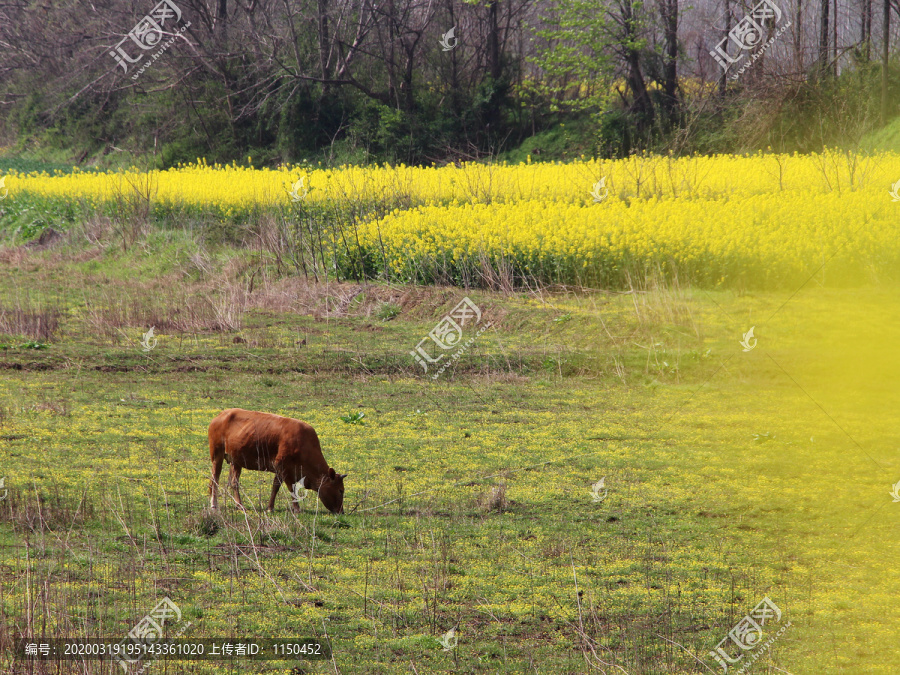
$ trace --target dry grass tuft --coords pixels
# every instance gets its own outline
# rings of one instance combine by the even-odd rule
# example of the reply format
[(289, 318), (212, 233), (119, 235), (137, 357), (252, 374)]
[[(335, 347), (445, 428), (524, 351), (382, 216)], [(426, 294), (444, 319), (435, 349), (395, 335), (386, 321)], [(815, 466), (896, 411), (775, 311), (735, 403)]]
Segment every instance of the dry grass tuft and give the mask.
[(188, 525), (190, 530), (192, 530), (203, 536), (211, 537), (218, 533), (220, 529), (224, 528), (225, 523), (221, 514), (208, 508), (204, 508), (200, 513), (190, 517)]
[(22, 490), (18, 490), (6, 479), (5, 484), (6, 495), (0, 502), (0, 522), (10, 523), (15, 531), (21, 533), (27, 532), (38, 533), (65, 530), (76, 524), (80, 525), (96, 517), (94, 505), (88, 493), (83, 493), (78, 501), (63, 496), (56, 484), (38, 493), (26, 486)]
[(8, 247), (9, 246), (0, 247), (0, 263), (7, 265), (17, 266), (22, 264), (29, 256), (28, 249), (20, 246)]
[(11, 335), (22, 335), (35, 340), (46, 341), (51, 340), (59, 330), (60, 324), (61, 310), (55, 307), (46, 307), (38, 308), (32, 307), (27, 303), (20, 303), (15, 307), (0, 307), (0, 332)]
[(504, 481), (498, 485), (493, 487), (489, 490), (480, 494), (477, 500), (477, 505), (480, 510), (486, 513), (495, 512), (503, 512), (508, 506), (508, 501), (506, 497), (506, 485)]

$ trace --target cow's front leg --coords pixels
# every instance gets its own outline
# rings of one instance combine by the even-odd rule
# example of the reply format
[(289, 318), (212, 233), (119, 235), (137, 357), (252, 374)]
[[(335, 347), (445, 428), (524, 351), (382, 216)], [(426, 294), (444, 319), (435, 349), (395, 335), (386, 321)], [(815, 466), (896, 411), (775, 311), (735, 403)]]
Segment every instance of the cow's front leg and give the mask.
[(268, 506), (268, 512), (273, 512), (277, 493), (283, 481), (282, 477), (280, 476), (278, 471), (276, 470), (273, 482), (270, 499)]
[(300, 513), (300, 509), (299, 500), (303, 497), (300, 497), (300, 491), (305, 489), (301, 480), (290, 485), (291, 499), (291, 508), (294, 514)]

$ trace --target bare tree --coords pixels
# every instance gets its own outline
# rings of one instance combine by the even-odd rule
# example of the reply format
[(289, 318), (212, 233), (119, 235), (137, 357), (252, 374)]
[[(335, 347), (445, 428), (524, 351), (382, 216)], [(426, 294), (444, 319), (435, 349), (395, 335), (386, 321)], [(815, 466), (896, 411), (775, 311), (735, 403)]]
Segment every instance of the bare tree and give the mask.
[(639, 130), (644, 130), (652, 124), (654, 116), (653, 104), (648, 93), (641, 65), (641, 47), (644, 37), (642, 33), (642, 23), (636, 11), (640, 3), (633, 0), (616, 0), (615, 5), (618, 10), (610, 15), (618, 27), (615, 49), (626, 66), (626, 80), (629, 88), (633, 95), (631, 110), (637, 114), (637, 125)]
[(860, 40), (865, 60), (868, 61), (871, 59), (871, 45), (872, 11), (872, 0), (861, 0), (860, 7), (861, 14), (860, 19), (861, 27), (860, 36)]
[(664, 102), (666, 109), (667, 116), (671, 116), (677, 106), (677, 91), (678, 85), (677, 68), (679, 47), (678, 34), (678, 5), (677, 0), (658, 0), (659, 13), (662, 21), (664, 38), (663, 75)]
[(886, 123), (888, 116), (888, 77), (889, 57), (890, 35), (890, 20), (891, 0), (883, 0), (882, 47), (882, 68), (881, 91), (881, 111), (882, 123)]
[(821, 0), (820, 5), (820, 23), (819, 40), (818, 67), (819, 71), (823, 74), (827, 72), (829, 60), (829, 13), (831, 0)]

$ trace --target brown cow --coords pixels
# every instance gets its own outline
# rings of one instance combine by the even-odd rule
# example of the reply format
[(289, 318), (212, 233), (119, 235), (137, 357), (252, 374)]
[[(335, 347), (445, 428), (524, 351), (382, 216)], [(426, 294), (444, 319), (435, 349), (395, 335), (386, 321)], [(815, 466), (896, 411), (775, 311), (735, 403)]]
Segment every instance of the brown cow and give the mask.
[(304, 487), (317, 492), (324, 506), (333, 513), (343, 513), (344, 478), (347, 474), (338, 474), (329, 466), (324, 458), (316, 432), (310, 425), (302, 421), (277, 415), (233, 408), (225, 410), (213, 419), (209, 426), (208, 434), (212, 467), (212, 476), (209, 487), (211, 509), (217, 509), (218, 483), (223, 460), (230, 463), (229, 481), (237, 504), (243, 509), (239, 493), (239, 477), (242, 469), (274, 472), (275, 476), (268, 508), (270, 512), (274, 510), (275, 499), (282, 482), (286, 482), (295, 498), (291, 501), (294, 512), (300, 511), (296, 496), (298, 488)]

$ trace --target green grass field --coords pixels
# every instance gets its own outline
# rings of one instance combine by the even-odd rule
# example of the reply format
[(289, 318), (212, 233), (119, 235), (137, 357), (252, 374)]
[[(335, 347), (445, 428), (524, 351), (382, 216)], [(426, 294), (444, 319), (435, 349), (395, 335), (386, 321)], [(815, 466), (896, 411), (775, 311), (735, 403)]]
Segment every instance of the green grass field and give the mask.
[[(889, 494), (900, 477), (898, 450), (900, 298), (895, 287), (824, 289), (812, 282), (798, 292), (740, 294), (651, 286), (623, 293), (546, 291), (505, 295), (459, 289), (309, 284), (275, 277), (228, 284), (243, 272), (239, 255), (198, 259), (188, 243), (159, 235), (125, 252), (68, 241), (47, 250), (5, 249), (0, 266), (0, 471), (7, 493), (0, 504), (0, 673), (110, 673), (122, 670), (99, 661), (43, 663), (15, 659), (10, 646), (18, 636), (121, 638), (165, 595), (178, 604), (190, 638), (329, 637), (335, 655), (325, 661), (155, 662), (149, 673), (721, 673), (710, 652), (767, 595), (783, 612), (763, 638), (792, 623), (749, 670), (754, 673), (893, 673), (900, 626), (897, 525), (900, 507)], [(329, 463), (348, 475), (344, 516), (331, 516), (309, 494), (296, 517), (283, 490), (272, 517), (263, 513), (272, 475), (245, 471), (241, 482), (247, 513), (226, 504), (219, 519), (206, 512), (209, 462), (205, 427), (220, 410), (235, 406), (301, 418), (316, 427)], [(453, 367), (435, 380), (423, 374), (408, 352), (467, 294), (493, 324)], [(139, 341), (152, 325), (159, 343), (147, 353)], [(739, 342), (752, 325), (758, 344), (746, 353)], [(459, 642), (447, 651), (439, 641), (454, 626)], [(603, 477), (606, 497), (594, 499), (591, 486)], [(362, 425), (340, 417), (363, 412)]]

